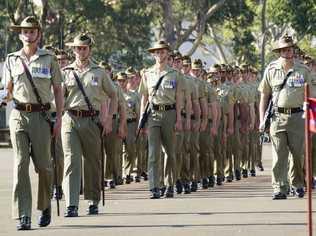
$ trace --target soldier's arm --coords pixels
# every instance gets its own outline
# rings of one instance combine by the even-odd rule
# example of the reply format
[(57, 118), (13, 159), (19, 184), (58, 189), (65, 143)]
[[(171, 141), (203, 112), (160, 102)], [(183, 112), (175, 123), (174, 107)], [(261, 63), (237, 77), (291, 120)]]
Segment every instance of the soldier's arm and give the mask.
[(215, 101), (211, 103), (210, 106), (210, 111), (212, 115), (212, 127), (213, 129), (217, 129), (217, 125), (218, 113), (218, 108), (217, 110), (218, 103), (219, 102)]
[(268, 102), (270, 97), (270, 94), (265, 93), (261, 93), (259, 107), (260, 124), (261, 123), (262, 123), (264, 119), (265, 111), (267, 107)]
[(229, 134), (232, 134), (234, 129), (234, 112), (233, 108), (234, 104), (230, 104), (229, 106), (228, 115), (228, 119), (227, 123)]
[(7, 95), (4, 99), (3, 97), (3, 102), (8, 102), (12, 99), (13, 89), (13, 83), (11, 75), (11, 71), (9, 63), (9, 58), (7, 58), (4, 65), (3, 72), (3, 76), (2, 81), (1, 81), (5, 88), (7, 92)]
[(250, 130), (253, 130), (255, 122), (255, 117), (256, 119), (255, 114), (255, 107), (254, 109), (255, 103), (251, 103), (249, 106), (250, 122)]

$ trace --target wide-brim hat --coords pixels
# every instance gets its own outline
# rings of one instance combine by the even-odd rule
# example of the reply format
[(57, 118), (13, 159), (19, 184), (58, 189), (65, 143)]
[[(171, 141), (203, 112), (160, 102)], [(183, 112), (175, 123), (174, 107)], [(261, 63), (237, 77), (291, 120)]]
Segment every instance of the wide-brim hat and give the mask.
[(129, 67), (125, 70), (125, 74), (129, 77), (133, 76), (137, 74), (137, 71), (131, 66)]
[(82, 33), (78, 35), (74, 38), (73, 42), (70, 42), (66, 43), (66, 46), (72, 47), (85, 46), (91, 46), (93, 44), (93, 40), (92, 39), (89, 35)]
[(106, 70), (112, 70), (112, 68), (110, 64), (105, 61), (101, 61), (99, 62), (99, 66), (100, 66)]
[(209, 74), (217, 73), (221, 71), (221, 66), (219, 64), (215, 64), (211, 66), (208, 71)]
[(124, 81), (128, 79), (128, 77), (126, 73), (124, 72), (119, 72), (116, 76), (116, 80), (119, 81)]
[(274, 52), (278, 52), (280, 49), (285, 48), (291, 47), (295, 47), (296, 44), (294, 42), (292, 37), (286, 34), (285, 35), (281, 37), (275, 45), (273, 49), (271, 50)]
[(153, 47), (152, 47), (148, 49), (146, 50), (151, 53), (157, 50), (165, 49), (170, 50), (170, 47), (168, 43), (163, 40), (159, 40), (161, 41), (156, 42)]
[(36, 29), (40, 30), (41, 28), (41, 26), (39, 22), (36, 18), (35, 16), (29, 16), (25, 18), (24, 18), (20, 24), (21, 25), (12, 25), (10, 26), (10, 30), (17, 32), (20, 32), (22, 28), (23, 29)]
[(203, 69), (203, 64), (201, 60), (200, 59), (196, 59), (192, 62), (191, 67), (192, 70), (197, 69)]
[(182, 64), (185, 65), (191, 65), (191, 60), (190, 56), (185, 55), (185, 56), (182, 57)]

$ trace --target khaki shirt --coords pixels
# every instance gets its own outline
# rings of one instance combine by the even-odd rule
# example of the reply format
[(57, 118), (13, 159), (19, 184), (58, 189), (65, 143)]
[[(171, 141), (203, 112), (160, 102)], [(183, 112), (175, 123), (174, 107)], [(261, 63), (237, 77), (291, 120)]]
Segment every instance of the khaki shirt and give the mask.
[(65, 110), (72, 109), (85, 110), (89, 110), (86, 102), (83, 95), (78, 86), (75, 78), (73, 73), (73, 69), (77, 73), (82, 84), (85, 92), (95, 110), (100, 110), (102, 104), (107, 97), (116, 97), (116, 91), (113, 83), (106, 73), (104, 69), (97, 65), (92, 62), (90, 62), (87, 68), (84, 72), (79, 72), (77, 67), (75, 63), (68, 66), (63, 69), (64, 77), (65, 103)]
[[(161, 72), (154, 66), (145, 71), (142, 77), (139, 89), (140, 94), (149, 96), (149, 100), (158, 105), (171, 105), (176, 103), (176, 94), (177, 90), (184, 91), (184, 80), (177, 71), (173, 69), (168, 66), (166, 66), (165, 70)], [(156, 96), (152, 97), (153, 90), (159, 79), (163, 75), (167, 75), (163, 79), (157, 91)]]
[[(208, 88), (207, 101), (208, 105), (209, 105), (214, 102), (216, 102), (218, 98), (217, 98), (218, 96), (216, 90), (212, 87), (210, 83), (206, 82), (207, 90)], [(209, 111), (208, 114), (208, 119), (211, 119), (212, 117), (212, 112)]]
[(114, 113), (112, 114), (119, 115), (119, 109), (125, 109), (126, 111), (126, 102), (124, 97), (122, 88), (115, 82), (113, 82), (116, 92), (116, 95), (118, 99), (117, 106), (114, 110)]
[(137, 119), (135, 118), (139, 117), (140, 109), (140, 104), (138, 96), (136, 92), (128, 91), (127, 92), (123, 92), (123, 95), (126, 102), (127, 107), (126, 108), (126, 118), (129, 119)]
[(21, 50), (8, 55), (6, 59), (3, 71), (3, 84), (7, 87), (9, 82), (13, 82), (13, 97), (17, 102), (22, 103), (39, 103), (34, 93), (34, 91), (27, 77), (21, 60), (23, 60), (27, 66), (32, 76), (33, 81), (37, 89), (43, 103), (51, 103), (54, 97), (51, 87), (53, 85), (60, 85), (62, 81), (60, 69), (55, 56), (50, 52), (46, 50), (42, 49), (37, 49), (36, 53), (31, 57), (29, 61), (28, 61)]
[(217, 88), (217, 93), (219, 97), (219, 101), (222, 108), (223, 115), (224, 114), (228, 114), (229, 112), (229, 106), (234, 104), (234, 99), (232, 91), (227, 85), (223, 84)]
[[(277, 106), (282, 107), (289, 108), (302, 107), (304, 100), (304, 83), (311, 84), (311, 75), (309, 69), (304, 65), (300, 63), (294, 62), (291, 75), (288, 78), (284, 88), (280, 91), (279, 98)], [(281, 60), (279, 59), (270, 63), (265, 70), (263, 78), (260, 84), (258, 89), (261, 93), (270, 94), (274, 97), (279, 87), (282, 83), (285, 77), (284, 71), (282, 67)]]

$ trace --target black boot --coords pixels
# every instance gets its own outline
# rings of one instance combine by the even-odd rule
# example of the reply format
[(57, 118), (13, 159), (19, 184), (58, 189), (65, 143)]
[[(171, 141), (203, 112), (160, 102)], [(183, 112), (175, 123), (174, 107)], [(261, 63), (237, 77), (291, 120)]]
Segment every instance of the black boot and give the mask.
[(176, 190), (177, 194), (181, 194), (183, 191), (183, 186), (180, 180), (177, 180), (176, 183)]
[(42, 211), (40, 216), (39, 219), (38, 225), (41, 227), (45, 227), (49, 225), (51, 221), (51, 207), (48, 207), (48, 208)]
[(97, 215), (98, 213), (98, 206), (96, 205), (89, 205), (89, 208), (87, 209), (88, 215)]
[(135, 176), (135, 182), (137, 183), (141, 182), (141, 180), (140, 176)]
[(213, 176), (209, 176), (208, 179), (208, 186), (209, 188), (213, 188), (215, 184), (215, 177)]
[(115, 181), (113, 180), (111, 180), (109, 184), (111, 189), (115, 189), (116, 187)]
[(243, 179), (244, 178), (248, 178), (248, 170), (247, 169), (243, 169), (242, 172)]
[(31, 218), (27, 216), (23, 216), (19, 218), (19, 223), (17, 225), (17, 230), (30, 230), (31, 228)]
[(166, 193), (166, 198), (173, 198), (174, 196), (174, 188), (171, 186), (169, 186)]
[(149, 198), (154, 199), (159, 199), (161, 197), (160, 190), (159, 188), (153, 188), (152, 190), (151, 188), (152, 196)]
[(191, 192), (196, 192), (198, 188), (198, 185), (196, 181), (192, 181), (191, 186)]
[(216, 184), (219, 186), (223, 184), (223, 178), (219, 176), (216, 178)]
[(253, 177), (257, 176), (256, 175), (256, 171), (253, 169), (254, 170), (250, 170), (250, 175)]
[(68, 206), (66, 212), (64, 216), (67, 217), (78, 217), (78, 207), (76, 206)]
[(191, 192), (190, 186), (189, 182), (185, 182), (184, 185), (184, 194), (190, 194)]
[(203, 189), (207, 189), (208, 187), (208, 182), (207, 178), (203, 178), (202, 181), (202, 187)]
[(237, 181), (241, 180), (241, 174), (239, 170), (235, 170), (235, 176)]
[(161, 197), (163, 197), (166, 191), (166, 186), (164, 186), (160, 188), (160, 193)]

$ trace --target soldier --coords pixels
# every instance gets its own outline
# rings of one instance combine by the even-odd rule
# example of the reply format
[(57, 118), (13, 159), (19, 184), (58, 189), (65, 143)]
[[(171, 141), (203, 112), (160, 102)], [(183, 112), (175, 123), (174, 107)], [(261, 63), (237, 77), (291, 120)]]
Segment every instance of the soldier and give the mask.
[[(65, 44), (72, 48), (76, 58), (74, 62), (63, 70), (64, 76), (65, 110), (62, 120), (62, 141), (65, 158), (64, 185), (65, 197), (67, 209), (64, 217), (74, 217), (78, 216), (79, 195), (81, 170), (81, 159), (83, 155), (84, 196), (89, 202), (88, 214), (98, 214), (98, 204), (100, 199), (101, 183), (101, 157), (101, 146), (100, 131), (102, 135), (110, 133), (112, 129), (112, 119), (117, 100), (113, 83), (101, 67), (93, 63), (90, 59), (92, 43), (92, 39), (87, 34), (80, 34), (75, 37), (73, 42)], [(110, 103), (108, 112), (103, 112), (106, 110), (105, 105), (106, 94), (110, 99)]]
[[(270, 96), (272, 96), (274, 104), (274, 113), (271, 122), (270, 132), (273, 151), (273, 159), (272, 174), (273, 200), (287, 198), (288, 184), (287, 177), (289, 152), (293, 158), (294, 168), (294, 176), (291, 184), (295, 189), (295, 194), (300, 198), (304, 196), (304, 179), (302, 163), (304, 140), (304, 121), (302, 117), (303, 112), (304, 90), (304, 83), (311, 83), (311, 76), (307, 67), (301, 63), (297, 63), (294, 59), (294, 43), (292, 37), (285, 35), (281, 37), (273, 51), (279, 54), (279, 58), (269, 64), (265, 70), (264, 75), (259, 87), (261, 93), (260, 104), (260, 125), (259, 129), (263, 131), (263, 124), (265, 110)], [(282, 83), (285, 83), (283, 88), (280, 89)]]
[[(201, 178), (200, 164), (199, 157), (200, 148), (199, 143), (199, 138), (200, 132), (205, 131), (208, 123), (208, 118), (207, 120), (208, 114), (207, 95), (208, 91), (202, 79), (202, 71), (203, 67), (201, 59), (197, 59), (192, 62), (191, 71), (191, 75), (195, 80), (195, 81), (199, 87), (199, 93), (201, 97), (199, 99), (201, 111), (201, 118), (202, 120), (199, 126), (199, 129), (195, 129), (191, 134), (191, 139), (190, 137), (191, 145), (190, 153), (191, 163), (190, 162), (191, 170), (191, 176), (192, 180), (191, 187), (191, 191), (193, 192), (197, 191), (198, 187), (198, 182)], [(198, 123), (200, 122), (200, 118), (194, 117), (196, 120), (193, 124), (193, 126), (195, 122)]]
[[(182, 129), (181, 105), (183, 85), (182, 81), (178, 73), (167, 65), (169, 46), (165, 41), (161, 40), (148, 50), (154, 56), (156, 63), (154, 66), (146, 70), (142, 78), (139, 90), (142, 95), (141, 110), (143, 112), (146, 104), (149, 100), (152, 110), (148, 122), (148, 162), (149, 186), (152, 193), (152, 199), (160, 198), (159, 179), (159, 171), (158, 169), (161, 156), (161, 145), (164, 148), (166, 155), (166, 180), (168, 187), (166, 196), (173, 195), (174, 189), (173, 190), (174, 182), (172, 170), (175, 165), (175, 130), (178, 131)], [(164, 76), (155, 96), (153, 96), (153, 88), (157, 83), (161, 76)]]
[(50, 152), (51, 148), (51, 128), (48, 114), (47, 113), (51, 107), (50, 103), (53, 96), (51, 88), (52, 85), (55, 98), (56, 110), (56, 121), (54, 126), (52, 135), (56, 137), (60, 134), (61, 123), (62, 105), (63, 103), (61, 85), (61, 73), (55, 56), (50, 52), (46, 50), (37, 48), (41, 39), (41, 26), (35, 17), (26, 17), (20, 24), (11, 26), (12, 31), (19, 32), (19, 37), (24, 46), (21, 50), (8, 55), (5, 62), (3, 80), (9, 95), (8, 100), (13, 100), (14, 104), (14, 108), (11, 113), (9, 123), (10, 133), (14, 154), (13, 200), (13, 218), (19, 219), (17, 230), (29, 230), (31, 226), (32, 197), (29, 171), (30, 155), (39, 177), (37, 207), (42, 212), (38, 222), (40, 227), (44, 227), (50, 224), (51, 218), (51, 187), (52, 181), (51, 156)]
[[(55, 150), (55, 156), (56, 160), (57, 176), (57, 185), (53, 187), (55, 188), (54, 194), (54, 198), (59, 200), (62, 199), (63, 193), (62, 186), (64, 167), (64, 156), (62, 147), (61, 136), (58, 136), (55, 140), (55, 147), (51, 147), (56, 149)], [(61, 49), (59, 50), (55, 50), (55, 54), (61, 70), (69, 64), (69, 59), (70, 59), (66, 51)], [(56, 111), (53, 105), (51, 115), (53, 120), (57, 119), (56, 118)]]
[(184, 144), (183, 163), (181, 173), (181, 177), (183, 184), (185, 194), (190, 194), (191, 192), (190, 182), (192, 177), (191, 170), (191, 155), (191, 138), (192, 132), (198, 132), (200, 128), (200, 119), (201, 115), (200, 100), (203, 100), (205, 97), (205, 93), (202, 91), (201, 93), (201, 88), (198, 83), (196, 83), (194, 78), (190, 75), (191, 67), (191, 58), (188, 56), (184, 56), (182, 59), (182, 72), (187, 80), (188, 88), (192, 89), (191, 94), (192, 112), (189, 114), (184, 114), (184, 118), (190, 117), (191, 121), (190, 123), (190, 127), (186, 127), (184, 135)]
[[(123, 184), (122, 163), (122, 141), (126, 136), (127, 131), (126, 116), (126, 105), (122, 90), (117, 83), (116, 76), (112, 76), (112, 70), (111, 66), (103, 61), (98, 64), (105, 69), (109, 76), (111, 75), (112, 80), (114, 85), (117, 99), (118, 100), (117, 105), (114, 109), (114, 112), (112, 118), (112, 131), (108, 135), (103, 138), (104, 142), (104, 146), (106, 155), (105, 178), (111, 180), (109, 184), (111, 189), (116, 187), (114, 186)], [(108, 181), (105, 181), (105, 186), (107, 186)], [(106, 108), (109, 105), (107, 100)]]
[(124, 150), (125, 148), (124, 157), (124, 167), (126, 179), (126, 183), (131, 183), (131, 174), (135, 166), (136, 158), (136, 145), (135, 140), (137, 128), (137, 123), (139, 118), (140, 106), (138, 95), (134, 92), (128, 91), (127, 84), (129, 79), (126, 73), (122, 72), (117, 74), (117, 80), (119, 84), (123, 91), (123, 95), (126, 103), (127, 104), (126, 109), (127, 134), (127, 136), (124, 142)]
[[(138, 139), (136, 143), (136, 156), (135, 163), (136, 161), (137, 174), (135, 177), (135, 182), (140, 182), (141, 180), (141, 176), (146, 177), (146, 157), (146, 136), (142, 135)], [(126, 86), (127, 90), (133, 94), (137, 100), (138, 108), (140, 109), (141, 97), (139, 93), (138, 92), (139, 83), (138, 82), (140, 76), (138, 72), (132, 67), (128, 67), (125, 72), (128, 78)], [(136, 119), (139, 119), (140, 113), (139, 115), (140, 110), (139, 109), (138, 111), (138, 118)]]

